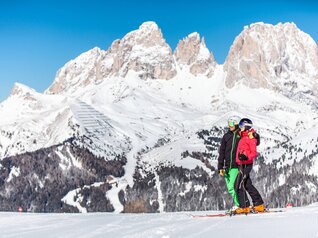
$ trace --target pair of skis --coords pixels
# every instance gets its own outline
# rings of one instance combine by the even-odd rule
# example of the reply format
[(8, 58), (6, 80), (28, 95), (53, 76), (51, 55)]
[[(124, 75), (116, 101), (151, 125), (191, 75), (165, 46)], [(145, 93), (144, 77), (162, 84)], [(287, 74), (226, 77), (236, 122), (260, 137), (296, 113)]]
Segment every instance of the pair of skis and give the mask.
[(191, 215), (191, 217), (196, 218), (204, 218), (221, 217), (226, 217), (246, 215), (261, 214), (273, 213), (284, 212), (284, 210), (266, 210), (263, 212), (255, 212), (255, 211), (248, 213), (243, 213), (237, 214), (233, 212), (227, 212), (215, 214), (196, 215)]

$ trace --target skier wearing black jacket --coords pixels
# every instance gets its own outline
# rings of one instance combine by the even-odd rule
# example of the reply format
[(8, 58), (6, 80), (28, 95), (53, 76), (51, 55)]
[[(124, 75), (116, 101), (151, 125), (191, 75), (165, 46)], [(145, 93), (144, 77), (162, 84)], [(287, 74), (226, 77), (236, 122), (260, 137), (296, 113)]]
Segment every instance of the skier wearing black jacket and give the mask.
[(237, 146), (240, 139), (238, 124), (239, 124), (240, 118), (236, 116), (231, 116), (228, 120), (229, 131), (225, 133), (221, 141), (221, 145), (219, 149), (218, 166), (218, 170), (220, 175), (224, 177), (228, 191), (232, 197), (235, 205), (231, 210), (235, 210), (239, 206), (239, 202), (237, 194), (235, 190), (235, 181), (238, 174), (238, 166), (235, 159), (236, 157)]

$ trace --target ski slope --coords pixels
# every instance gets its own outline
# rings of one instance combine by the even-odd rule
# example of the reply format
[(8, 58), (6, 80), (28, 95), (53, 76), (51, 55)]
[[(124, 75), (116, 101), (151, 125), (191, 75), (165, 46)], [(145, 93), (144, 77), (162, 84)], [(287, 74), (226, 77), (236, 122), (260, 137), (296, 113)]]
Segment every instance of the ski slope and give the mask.
[[(41, 237), (74, 237), (79, 238), (83, 237), (87, 238), (92, 237), (110, 237), (149, 238), (153, 237), (160, 238), (188, 237), (192, 238), (197, 237), (229, 237), (260, 238), (277, 237), (281, 238), (318, 237), (318, 203), (306, 207), (285, 209), (287, 212), (279, 213), (274, 213), (213, 218), (192, 218), (189, 213), (134, 214), (119, 214), (99, 213), (77, 214), (43, 214), (21, 213), (0, 213), (0, 221), (1, 237), (22, 237), (26, 238)], [(190, 214), (205, 214), (208, 212), (194, 212)], [(219, 212), (211, 210), (210, 214)]]

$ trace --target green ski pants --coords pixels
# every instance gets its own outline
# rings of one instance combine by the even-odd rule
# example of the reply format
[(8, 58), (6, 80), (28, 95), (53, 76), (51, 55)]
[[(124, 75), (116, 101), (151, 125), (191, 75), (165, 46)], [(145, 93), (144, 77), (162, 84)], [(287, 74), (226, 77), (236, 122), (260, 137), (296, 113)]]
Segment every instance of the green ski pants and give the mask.
[(232, 168), (228, 170), (228, 174), (227, 172), (224, 176), (226, 184), (228, 191), (232, 197), (234, 202), (236, 206), (239, 206), (239, 203), (237, 193), (235, 191), (235, 181), (238, 174), (238, 168)]

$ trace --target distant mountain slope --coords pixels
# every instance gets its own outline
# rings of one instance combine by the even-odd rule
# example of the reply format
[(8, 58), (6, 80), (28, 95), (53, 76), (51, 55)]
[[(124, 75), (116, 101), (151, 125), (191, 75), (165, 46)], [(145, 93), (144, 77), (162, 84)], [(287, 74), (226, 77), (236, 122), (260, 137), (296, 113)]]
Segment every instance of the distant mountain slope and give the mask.
[[(136, 30), (129, 33), (120, 40), (115, 41), (107, 51), (95, 48), (67, 63), (59, 70), (53, 83), (43, 94), (20, 84), (15, 85), (9, 98), (0, 104), (0, 151), (2, 176), (3, 182), (0, 187), (1, 207), (5, 210), (14, 210), (19, 204), (29, 211), (78, 211), (151, 212), (224, 209), (232, 205), (226, 190), (224, 182), (215, 169), (221, 137), (225, 131), (228, 117), (232, 115), (251, 118), (255, 128), (261, 135), (261, 145), (257, 148), (260, 154), (256, 162), (253, 174), (255, 183), (270, 206), (281, 206), (290, 201), (302, 206), (317, 200), (317, 130), (318, 114), (316, 89), (317, 55), (317, 46), (309, 36), (290, 23), (274, 25), (258, 23), (245, 28), (235, 40), (224, 65), (218, 65), (198, 34), (194, 32), (180, 41), (174, 53), (166, 43), (158, 26), (153, 22), (146, 22)], [(23, 200), (17, 198), (19, 193), (23, 194)], [(282, 194), (277, 201), (277, 192)]]

